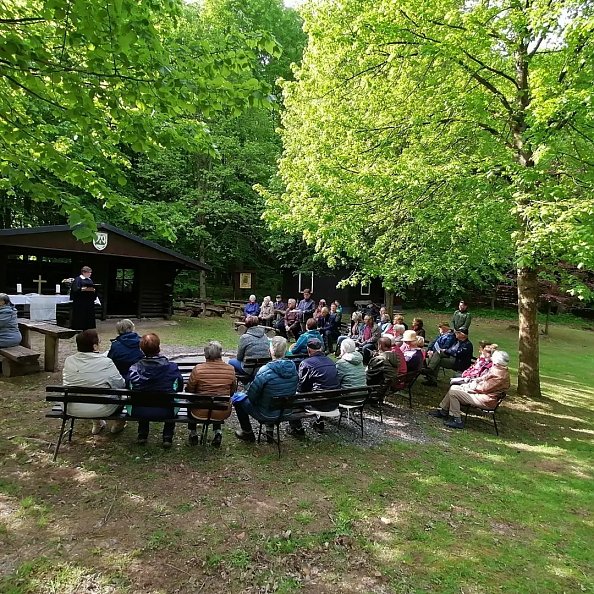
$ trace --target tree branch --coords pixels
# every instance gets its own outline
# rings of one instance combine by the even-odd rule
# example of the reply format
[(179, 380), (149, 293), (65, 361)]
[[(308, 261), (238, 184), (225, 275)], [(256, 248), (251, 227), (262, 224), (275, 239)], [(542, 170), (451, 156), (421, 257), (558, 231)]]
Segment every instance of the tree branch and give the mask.
[(491, 82), (473, 70), (465, 63), (461, 60), (455, 61), (472, 76), (471, 77), (477, 81), (482, 86), (488, 90), (499, 99), (509, 115), (513, 115), (514, 111), (511, 105), (503, 93)]
[(7, 74), (3, 74), (4, 77), (23, 90), (27, 93), (59, 109), (66, 110), (65, 107), (47, 98), (42, 96), (34, 91), (30, 89), (12, 77)]

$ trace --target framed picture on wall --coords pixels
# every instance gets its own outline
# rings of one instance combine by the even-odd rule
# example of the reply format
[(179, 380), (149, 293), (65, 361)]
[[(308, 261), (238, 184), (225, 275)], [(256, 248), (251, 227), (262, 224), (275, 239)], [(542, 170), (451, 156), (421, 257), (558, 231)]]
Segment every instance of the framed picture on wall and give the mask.
[(241, 290), (242, 289), (251, 289), (252, 287), (252, 274), (247, 272), (243, 272), (239, 274), (240, 280), (239, 285)]

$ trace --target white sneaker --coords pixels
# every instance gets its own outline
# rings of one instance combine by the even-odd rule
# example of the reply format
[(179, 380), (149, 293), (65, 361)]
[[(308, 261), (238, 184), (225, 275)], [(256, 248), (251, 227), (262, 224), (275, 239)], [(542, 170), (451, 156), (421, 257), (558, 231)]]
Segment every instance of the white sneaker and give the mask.
[(96, 435), (100, 433), (105, 427), (106, 425), (106, 421), (104, 420), (94, 420), (93, 423), (92, 428), (92, 432), (91, 430), (92, 435)]

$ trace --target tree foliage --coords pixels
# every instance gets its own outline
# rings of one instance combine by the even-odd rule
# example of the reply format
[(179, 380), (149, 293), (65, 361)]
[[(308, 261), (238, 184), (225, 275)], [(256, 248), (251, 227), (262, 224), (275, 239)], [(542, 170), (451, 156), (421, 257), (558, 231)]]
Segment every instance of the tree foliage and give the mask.
[[(251, 75), (250, 65), (265, 52), (273, 56), (277, 50), (273, 38), (254, 31), (244, 34), (239, 30), (209, 41), (188, 34), (180, 0), (118, 0), (104, 4), (79, 0), (34, 0), (25, 3), (15, 0), (1, 0), (0, 33), (0, 190), (19, 205), (24, 199), (54, 204), (71, 225), (84, 224), (76, 233), (89, 239), (94, 229), (94, 210), (127, 206), (127, 220), (138, 223), (152, 212), (133, 208), (124, 190), (127, 174), (135, 155), (152, 155), (168, 145), (215, 155), (205, 119), (224, 112), (238, 114), (248, 107), (264, 105), (270, 88)], [(8, 220), (12, 213), (4, 211), (3, 217)], [(171, 235), (165, 223), (162, 233)]]
[(332, 264), (345, 258), (359, 261), (362, 276), (383, 276), (387, 285), (398, 289), (418, 280), (457, 288), (458, 284), (477, 285), (515, 264), (520, 276), (520, 378), (530, 376), (531, 390), (538, 392), (538, 361), (522, 345), (539, 340), (535, 314), (534, 275), (562, 259), (584, 268), (593, 266), (594, 162), (590, 156), (594, 142), (593, 86), (594, 81), (593, 4), (581, 1), (417, 0), (347, 0), (340, 2), (312, 2), (304, 12), (309, 41), (297, 80), (285, 86), (284, 153), (279, 169), (287, 191), (280, 195), (268, 194), (268, 219), (273, 228), (293, 224)]

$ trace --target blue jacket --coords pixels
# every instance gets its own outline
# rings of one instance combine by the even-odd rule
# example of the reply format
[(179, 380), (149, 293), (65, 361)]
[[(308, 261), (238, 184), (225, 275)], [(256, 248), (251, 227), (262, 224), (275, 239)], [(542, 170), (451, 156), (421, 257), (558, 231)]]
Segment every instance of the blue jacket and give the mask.
[(324, 343), (323, 338), (317, 329), (309, 330), (301, 335), (291, 349), (288, 350), (289, 354), (302, 354), (307, 355), (307, 342), (311, 339), (318, 339), (323, 345)]
[[(283, 359), (271, 361), (259, 369), (254, 379), (251, 383), (248, 390), (247, 395), (251, 403), (258, 411), (262, 421), (274, 421), (278, 419), (281, 411), (271, 409), (271, 403), (273, 398), (295, 395), (298, 383), (298, 376), (297, 371), (293, 362), (288, 360)], [(290, 415), (292, 411), (288, 410), (284, 415)]]
[(299, 383), (298, 392), (306, 392), (336, 389), (340, 388), (340, 383), (335, 363), (323, 353), (319, 352), (312, 355), (301, 363), (299, 369)]
[(0, 348), (6, 348), (16, 346), (20, 344), (22, 337), (18, 327), (17, 316), (17, 311), (13, 304), (7, 304), (0, 307)]
[(446, 350), (453, 346), (456, 341), (455, 333), (451, 330), (443, 334), (438, 335), (428, 346), (427, 350), (434, 351), (435, 344), (439, 344), (440, 350)]
[(127, 332), (111, 340), (111, 346), (107, 356), (112, 360), (123, 377), (126, 377), (130, 366), (144, 357), (144, 355), (140, 349), (139, 345), (140, 341), (140, 336), (134, 332)]
[(457, 371), (464, 371), (470, 367), (473, 354), (473, 345), (468, 339), (463, 341), (458, 341), (451, 347), (444, 351), (450, 356), (455, 357), (454, 368)]
[(258, 316), (260, 312), (260, 305), (256, 302), (253, 303), (249, 302), (245, 305), (244, 309), (244, 313), (246, 317), (251, 315), (252, 316)]
[[(164, 356), (160, 356), (144, 358), (131, 366), (129, 372), (127, 382), (129, 389), (140, 391), (154, 391), (167, 393), (183, 391), (183, 378), (176, 363), (171, 362)], [(172, 416), (172, 407), (155, 408), (150, 407), (132, 407), (132, 414), (149, 419), (157, 419)]]

